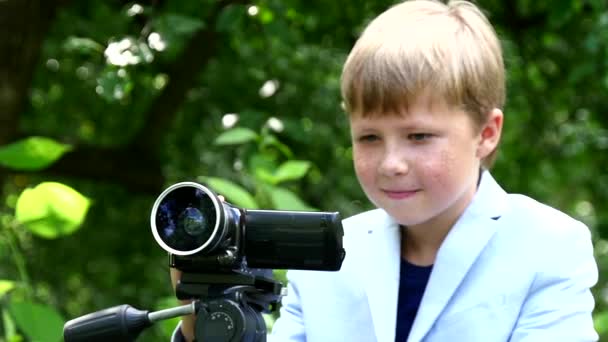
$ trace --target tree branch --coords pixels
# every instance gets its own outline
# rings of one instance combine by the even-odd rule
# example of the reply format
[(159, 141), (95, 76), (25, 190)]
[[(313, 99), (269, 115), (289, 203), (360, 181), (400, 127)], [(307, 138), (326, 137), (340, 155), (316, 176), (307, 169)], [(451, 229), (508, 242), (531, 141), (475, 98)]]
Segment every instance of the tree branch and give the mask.
[(129, 190), (144, 194), (158, 194), (164, 184), (161, 167), (157, 160), (150, 159), (134, 150), (124, 149), (107, 149), (81, 146), (65, 155), (57, 162), (41, 173), (45, 175), (82, 178), (97, 182), (109, 182), (120, 185)]
[(121, 185), (130, 190), (145, 193), (154, 194), (158, 192), (164, 184), (161, 164), (156, 154), (164, 137), (181, 105), (184, 101), (188, 90), (195, 86), (198, 77), (216, 51), (216, 46), (219, 33), (215, 31), (216, 22), (223, 9), (232, 4), (244, 3), (244, 0), (227, 0), (218, 2), (205, 20), (205, 28), (195, 33), (184, 50), (174, 63), (168, 73), (170, 81), (158, 97), (152, 102), (145, 123), (134, 137), (130, 145), (122, 148), (111, 149), (86, 146), (78, 146), (71, 152), (65, 155), (48, 169), (41, 172), (48, 175), (82, 178), (100, 182), (108, 182)]
[(247, 2), (243, 0), (227, 0), (217, 2), (205, 22), (205, 28), (195, 33), (181, 55), (177, 58), (168, 75), (169, 80), (163, 91), (153, 102), (147, 115), (148, 119), (133, 139), (133, 143), (137, 150), (144, 151), (157, 151), (171, 122), (185, 99), (188, 91), (196, 84), (198, 75), (205, 68), (215, 52), (219, 34), (215, 29), (218, 17), (227, 6)]

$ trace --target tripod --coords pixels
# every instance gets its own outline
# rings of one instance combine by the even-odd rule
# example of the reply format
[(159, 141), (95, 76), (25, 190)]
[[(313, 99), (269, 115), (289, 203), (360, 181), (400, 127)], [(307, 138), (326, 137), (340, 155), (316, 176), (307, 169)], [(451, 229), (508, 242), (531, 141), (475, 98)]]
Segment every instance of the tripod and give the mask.
[(98, 311), (69, 321), (64, 325), (64, 342), (100, 342), (104, 341), (125, 342), (135, 341), (137, 337), (144, 329), (161, 320), (196, 313), (198, 314), (195, 326), (195, 339), (200, 342), (266, 342), (266, 327), (261, 313), (273, 312), (279, 303), (283, 287), (281, 283), (267, 277), (256, 275), (248, 271), (243, 270), (224, 273), (184, 273), (176, 288), (176, 294), (179, 299), (194, 299), (193, 303), (169, 309), (153, 312), (138, 310), (126, 304)]
[(195, 337), (198, 342), (266, 342), (266, 327), (262, 314), (273, 312), (279, 303), (283, 287), (280, 282), (248, 272), (241, 272), (233, 271), (225, 274), (217, 274), (183, 273), (181, 279), (176, 286), (176, 294), (179, 299), (198, 298), (197, 317), (195, 325)]

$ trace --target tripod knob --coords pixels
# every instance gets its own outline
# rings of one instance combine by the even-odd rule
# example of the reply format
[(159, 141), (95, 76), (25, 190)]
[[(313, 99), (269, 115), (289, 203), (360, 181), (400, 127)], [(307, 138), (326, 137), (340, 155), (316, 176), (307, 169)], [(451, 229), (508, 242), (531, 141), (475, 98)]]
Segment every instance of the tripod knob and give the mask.
[(232, 338), (235, 332), (235, 323), (233, 319), (227, 313), (222, 311), (218, 311), (210, 314), (207, 318), (206, 323), (206, 327), (209, 331), (213, 331), (216, 338), (227, 341)]
[(204, 303), (198, 313), (195, 330), (196, 337), (196, 341), (240, 342), (250, 342), (265, 341), (266, 330), (264, 321), (260, 314), (248, 305), (241, 305), (230, 299), (217, 299)]

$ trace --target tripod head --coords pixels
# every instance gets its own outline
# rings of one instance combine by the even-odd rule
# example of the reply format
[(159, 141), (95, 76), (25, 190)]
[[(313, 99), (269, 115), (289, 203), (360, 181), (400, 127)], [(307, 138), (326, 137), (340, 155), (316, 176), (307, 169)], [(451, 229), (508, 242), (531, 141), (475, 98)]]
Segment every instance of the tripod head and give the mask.
[(141, 311), (126, 304), (106, 309), (74, 319), (64, 325), (64, 342), (89, 342), (104, 341), (127, 342), (134, 341), (144, 329), (161, 320), (196, 313), (195, 335), (197, 341), (226, 342), (266, 342), (266, 327), (261, 313), (269, 313), (275, 310), (285, 287), (278, 282), (256, 271), (241, 270), (224, 273), (203, 274), (199, 273), (184, 273), (176, 288), (177, 297), (181, 299), (195, 299), (191, 304), (155, 312)]
[(183, 299), (194, 298), (198, 299), (197, 319), (195, 325), (195, 335), (197, 341), (253, 342), (266, 342), (266, 328), (262, 313), (270, 313), (276, 309), (284, 289), (281, 283), (255, 272), (238, 272), (234, 271), (226, 274), (217, 274), (183, 273), (181, 280), (177, 283), (176, 293), (178, 298)]

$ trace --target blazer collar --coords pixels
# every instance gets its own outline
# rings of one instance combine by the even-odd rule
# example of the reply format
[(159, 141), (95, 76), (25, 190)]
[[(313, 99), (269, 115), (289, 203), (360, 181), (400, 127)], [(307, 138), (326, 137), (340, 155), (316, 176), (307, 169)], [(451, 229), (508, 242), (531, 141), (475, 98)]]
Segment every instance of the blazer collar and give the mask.
[[(438, 252), (434, 266), (408, 340), (419, 341), (423, 339), (445, 307), (475, 260), (496, 230), (496, 219), (502, 215), (506, 201), (506, 194), (487, 171), (483, 171), (478, 189), (472, 201), (448, 234)], [(369, 229), (367, 242), (369, 247), (368, 258), (362, 280), (367, 294), (377, 340), (381, 342), (394, 341), (396, 326), (401, 254), (400, 238), (401, 230), (398, 224), (382, 210), (378, 210), (372, 217), (375, 222), (369, 221), (365, 223), (368, 227), (377, 227)]]
[(373, 219), (366, 222), (367, 236), (364, 241), (367, 246), (362, 245), (358, 248), (367, 247), (368, 250), (360, 254), (365, 255), (363, 271), (360, 275), (367, 296), (377, 341), (381, 342), (388, 341), (394, 341), (395, 337), (397, 306), (400, 276), (400, 226), (383, 210), (375, 210), (372, 215)]
[(497, 221), (503, 213), (506, 201), (506, 193), (496, 182), (488, 172), (484, 171), (477, 191), (472, 201), (445, 238), (437, 254), (434, 266), (415, 320), (408, 341), (419, 341), (424, 338), (450, 300), (474, 262), (497, 230)]

